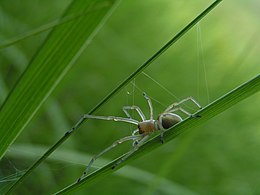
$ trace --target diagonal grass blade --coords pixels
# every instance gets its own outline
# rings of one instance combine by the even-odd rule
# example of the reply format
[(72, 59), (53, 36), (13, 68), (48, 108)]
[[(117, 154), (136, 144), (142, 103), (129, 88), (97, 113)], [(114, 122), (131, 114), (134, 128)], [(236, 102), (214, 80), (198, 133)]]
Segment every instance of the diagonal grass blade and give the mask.
[[(110, 99), (125, 86), (134, 78), (139, 74), (146, 68), (156, 59), (161, 55), (176, 42), (183, 36), (195, 25), (203, 18), (221, 2), (221, 0), (217, 0), (214, 2), (200, 14), (186, 26), (169, 41), (150, 58), (134, 72), (127, 78), (109, 94), (96, 106), (87, 114), (92, 114), (103, 105)], [(47, 151), (43, 155), (40, 159), (34, 163), (24, 175), (10, 188), (9, 192), (11, 192), (16, 186), (17, 185), (22, 182), (25, 178), (27, 176), (42, 162), (54, 151), (71, 135), (73, 131), (69, 131), (56, 143)]]
[(74, 1), (66, 12), (66, 14), (71, 14), (84, 11), (89, 12), (85, 17), (81, 17), (74, 21), (69, 22), (56, 28), (52, 31), (43, 45), (30, 63), (25, 71), (11, 92), (1, 108), (0, 113), (0, 134), (1, 132), (0, 142), (1, 146), (0, 151), (0, 157), (2, 157), (8, 147), (15, 139), (24, 128), (42, 104), (62, 78), (80, 54), (82, 50), (91, 40), (96, 33), (99, 26), (107, 14), (114, 3), (113, 0), (109, 1), (107, 0), (101, 1), (97, 0), (93, 1)]
[[(223, 112), (234, 105), (243, 100), (260, 91), (260, 75), (257, 75), (256, 77), (250, 80), (238, 87), (232, 90), (196, 113), (194, 114), (201, 116), (200, 118), (189, 118), (178, 124), (173, 127), (165, 132), (164, 137), (165, 143), (170, 141), (179, 135), (193, 128), (201, 125), (206, 122), (206, 121)], [(124, 155), (104, 166), (91, 174), (79, 182), (76, 182), (65, 188), (55, 194), (63, 194), (71, 192), (79, 188), (85, 187), (97, 181), (107, 175), (115, 171), (116, 170), (112, 168), (117, 161), (124, 156)], [(160, 134), (144, 144), (133, 154), (122, 163), (116, 169), (119, 169), (128, 163), (132, 160), (137, 158), (161, 146), (160, 138)]]

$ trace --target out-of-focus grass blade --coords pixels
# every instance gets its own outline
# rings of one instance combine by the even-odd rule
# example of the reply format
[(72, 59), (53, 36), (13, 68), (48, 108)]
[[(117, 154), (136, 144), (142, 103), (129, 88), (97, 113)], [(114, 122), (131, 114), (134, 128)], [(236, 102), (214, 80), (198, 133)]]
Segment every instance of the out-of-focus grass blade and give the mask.
[[(116, 94), (134, 78), (139, 74), (161, 55), (169, 48), (175, 43), (183, 36), (195, 25), (219, 4), (222, 0), (216, 0), (208, 7), (203, 11), (186, 26), (179, 32), (169, 41), (153, 55), (150, 58), (128, 77), (105, 97), (102, 101), (93, 108), (88, 114), (92, 114)], [(8, 192), (8, 193), (15, 189), (17, 185), (23, 181), (34, 169), (38, 166), (54, 151), (66, 140), (70, 137), (69, 136), (75, 131), (70, 130), (47, 151), (36, 161), (20, 179), (12, 186)]]
[(4, 103), (0, 110), (0, 158), (4, 155), (6, 150), (28, 123), (44, 101), (52, 91), (75, 61), (85, 46), (89, 43), (112, 8), (116, 0), (74, 0), (66, 11), (63, 17), (67, 15), (71, 15), (85, 12), (86, 14), (81, 17), (78, 17), (77, 20), (72, 20), (61, 25), (53, 29), (42, 46), (32, 60)]
[[(78, 18), (87, 16), (89, 13), (96, 10), (92, 9), (88, 11), (84, 10), (82, 12), (72, 13), (71, 15), (65, 14), (67, 15), (63, 17), (43, 25), (37, 28), (24, 33), (9, 39), (0, 42), (0, 49), (8, 47), (27, 38), (34, 36), (46, 31), (50, 30), (55, 27), (69, 22), (77, 20)], [(2, 37), (1, 39), (3, 39)]]
[[(203, 124), (208, 120), (221, 113), (234, 105), (239, 102), (256, 93), (260, 91), (260, 75), (259, 75), (245, 83), (229, 92), (207, 106), (194, 114), (201, 117), (195, 118), (189, 118), (176, 125), (164, 133), (164, 142), (166, 143), (170, 141), (179, 135), (193, 128)], [(55, 194), (65, 194), (73, 191), (79, 188), (84, 187), (98, 181), (98, 180), (102, 178), (106, 175), (110, 174), (115, 171), (115, 169), (111, 169), (119, 159), (123, 157), (123, 155), (117, 159), (113, 161), (101, 168), (86, 177), (79, 182), (76, 182), (72, 184), (58, 192)], [(129, 163), (130, 161), (146, 154), (156, 148), (162, 146), (160, 139), (160, 134), (144, 144), (134, 153), (130, 157), (124, 161), (118, 166), (117, 165), (116, 170)]]
[[(198, 195), (194, 192), (181, 185), (167, 179), (141, 169), (130, 166), (126, 166), (126, 169), (121, 169), (115, 173), (123, 179), (129, 179), (139, 183), (145, 186), (150, 184), (155, 178), (160, 180), (160, 186), (157, 186), (159, 191), (165, 194), (192, 195)], [(48, 158), (47, 161), (52, 161), (56, 163), (58, 161), (62, 162), (65, 164), (71, 163), (82, 166), (84, 169), (88, 160), (92, 158), (92, 155), (87, 154), (78, 152), (79, 151), (64, 149), (59, 149)], [(48, 148), (40, 145), (20, 144), (18, 145), (12, 145), (5, 156), (9, 157), (13, 157), (23, 159), (35, 159)], [(109, 160), (102, 157), (95, 165), (97, 167), (101, 167), (101, 166), (110, 162)]]

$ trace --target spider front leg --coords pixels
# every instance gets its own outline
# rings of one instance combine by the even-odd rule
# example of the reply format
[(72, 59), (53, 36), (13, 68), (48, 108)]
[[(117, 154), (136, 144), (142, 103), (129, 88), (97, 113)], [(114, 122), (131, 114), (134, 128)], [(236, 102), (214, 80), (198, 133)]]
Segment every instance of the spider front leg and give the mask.
[(130, 156), (136, 151), (137, 151), (142, 144), (146, 141), (148, 140), (149, 136), (150, 135), (146, 135), (139, 141), (135, 141), (136, 143), (137, 144), (133, 145), (133, 149), (131, 150), (123, 157), (118, 161), (117, 161), (113, 167), (111, 168), (113, 169), (115, 168)]
[(145, 121), (146, 119), (146, 118), (141, 109), (137, 106), (125, 106), (124, 105), (123, 110), (127, 117), (130, 117), (128, 118), (132, 119), (131, 115), (129, 114), (128, 110), (136, 110), (140, 117), (141, 117), (142, 121)]
[(127, 118), (112, 116), (99, 116), (84, 114), (80, 119), (70, 130), (65, 133), (65, 135), (72, 133), (74, 131), (80, 127), (85, 121), (85, 120), (90, 119), (107, 120), (109, 120), (119, 122), (117, 121), (129, 123), (133, 124), (138, 125), (139, 122), (138, 121), (131, 118)]
[(134, 142), (138, 140), (143, 136), (139, 135), (130, 135), (132, 136), (128, 136), (120, 139), (116, 141), (110, 146), (105, 149), (101, 152), (93, 157), (89, 163), (81, 177), (76, 181), (79, 182), (88, 174), (88, 172), (95, 160), (101, 156), (115, 147), (120, 144), (127, 141), (131, 140), (135, 141)]
[(148, 95), (145, 93), (143, 93), (144, 98), (147, 100), (150, 111), (150, 120), (154, 119), (153, 118), (153, 109), (152, 102)]

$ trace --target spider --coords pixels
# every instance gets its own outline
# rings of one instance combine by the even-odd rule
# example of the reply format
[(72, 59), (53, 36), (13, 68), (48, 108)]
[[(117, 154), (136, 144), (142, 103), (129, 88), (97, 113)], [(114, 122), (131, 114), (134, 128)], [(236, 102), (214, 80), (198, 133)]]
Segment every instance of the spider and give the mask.
[[(148, 140), (149, 136), (156, 131), (160, 131), (160, 137), (162, 144), (164, 141), (163, 136), (165, 131), (176, 124), (184, 120), (179, 116), (173, 112), (179, 111), (191, 117), (201, 117), (199, 116), (193, 115), (180, 106), (182, 104), (187, 101), (191, 101), (200, 109), (202, 108), (196, 100), (191, 97), (186, 98), (176, 103), (171, 104), (165, 111), (160, 114), (156, 120), (154, 119), (153, 108), (151, 100), (144, 92), (143, 95), (147, 102), (150, 110), (150, 117), (151, 118), (147, 119), (141, 109), (137, 106), (124, 106), (123, 109), (124, 112), (128, 118), (119, 117), (115, 116), (104, 116), (86, 115), (88, 114), (83, 115), (79, 122), (74, 126), (73, 130), (77, 128), (82, 124), (84, 120), (89, 119), (108, 120), (115, 121), (119, 121), (133, 124), (137, 125), (137, 129), (133, 131), (132, 135), (124, 137), (115, 141), (112, 145), (106, 148), (98, 154), (93, 157), (89, 163), (81, 177), (76, 181), (79, 182), (87, 175), (90, 168), (95, 160), (118, 145), (124, 142), (131, 140), (133, 141), (133, 148), (127, 154), (114, 164), (113, 169), (125, 160), (132, 154), (139, 149), (139, 148), (144, 142)], [(134, 110), (138, 113), (142, 120), (143, 121), (138, 121), (132, 118), (130, 114), (129, 115), (129, 110)]]

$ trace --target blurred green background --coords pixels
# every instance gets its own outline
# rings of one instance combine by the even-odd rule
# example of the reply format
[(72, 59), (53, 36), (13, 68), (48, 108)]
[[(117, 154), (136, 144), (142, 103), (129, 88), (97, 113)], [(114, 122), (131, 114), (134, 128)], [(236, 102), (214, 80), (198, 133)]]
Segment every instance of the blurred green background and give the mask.
[[(212, 1), (131, 0), (133, 1), (121, 1), (117, 8), (56, 89), (0, 162), (0, 193), (4, 193), (16, 179), (72, 126), (78, 121), (81, 115), (88, 112), (122, 81), (157, 51), (175, 34), (209, 5)], [(76, 193), (80, 194), (173, 194), (260, 194), (260, 145), (259, 94), (256, 94), (199, 127), (152, 152), (132, 162), (127, 166), (92, 185)], [(260, 29), (260, 2), (256, 0), (230, 0), (224, 1), (173, 46), (130, 84), (122, 90), (95, 114), (104, 115), (124, 116), (121, 108), (125, 105), (138, 105), (148, 115), (148, 108), (141, 94), (144, 90), (153, 100), (156, 115), (162, 112), (168, 104), (192, 95), (203, 107), (259, 73)], [(128, 124), (93, 120), (85, 124), (43, 164), (18, 188), (15, 194), (50, 194), (75, 181), (82, 173), (92, 156), (111, 144), (115, 140), (131, 134), (135, 127)], [(4, 41), (38, 28), (59, 18), (71, 1), (34, 1), (0, 0), (0, 41)], [(2, 103), (44, 40), (49, 31), (28, 38), (0, 51), (0, 103)], [(105, 160), (113, 159), (129, 150), (131, 142), (119, 147), (97, 160), (92, 170), (105, 164)]]

